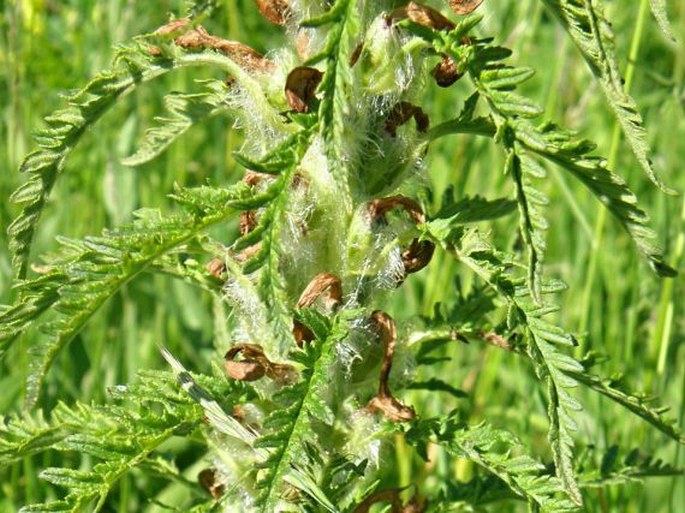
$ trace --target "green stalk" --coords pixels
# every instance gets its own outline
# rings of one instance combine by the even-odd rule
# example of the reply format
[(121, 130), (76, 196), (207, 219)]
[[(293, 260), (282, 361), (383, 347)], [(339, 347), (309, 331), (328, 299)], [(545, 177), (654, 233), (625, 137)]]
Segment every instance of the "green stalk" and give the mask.
[[(582, 312), (578, 330), (581, 335), (586, 334), (590, 312), (592, 298), (597, 272), (598, 261), (600, 254), (599, 248), (602, 246), (607, 215), (607, 209), (603, 206), (599, 208), (595, 224), (590, 256), (587, 269), (582, 298), (581, 306)], [(649, 9), (649, 0), (641, 0), (630, 49), (625, 79), (625, 93), (630, 93), (635, 71), (635, 64), (638, 58), (640, 46)], [(616, 165), (621, 139), (622, 130), (619, 122), (615, 120), (607, 167), (612, 170)], [(588, 350), (587, 337), (583, 337), (578, 350), (578, 354), (583, 354)]]

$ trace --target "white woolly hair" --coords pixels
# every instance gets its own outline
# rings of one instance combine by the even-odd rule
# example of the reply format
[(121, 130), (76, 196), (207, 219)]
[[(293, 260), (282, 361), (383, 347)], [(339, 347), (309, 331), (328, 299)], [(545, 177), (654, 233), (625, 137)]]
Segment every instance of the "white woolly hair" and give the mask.
[(234, 326), (232, 332), (232, 340), (236, 343), (252, 343), (259, 341), (271, 340), (271, 332), (269, 328), (267, 311), (263, 302), (254, 289), (245, 284), (240, 283), (239, 278), (230, 278), (225, 284), (223, 289), (225, 301), (234, 309), (230, 315), (238, 321)]

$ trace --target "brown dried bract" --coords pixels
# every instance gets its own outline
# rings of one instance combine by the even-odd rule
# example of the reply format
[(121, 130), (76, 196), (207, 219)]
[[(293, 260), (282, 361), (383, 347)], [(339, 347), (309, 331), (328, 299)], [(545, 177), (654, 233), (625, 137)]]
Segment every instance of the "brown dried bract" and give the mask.
[(479, 7), (484, 0), (449, 0), (450, 6), (454, 12), (458, 14), (463, 15), (469, 14)]
[(311, 103), (315, 96), (316, 90), (324, 74), (315, 68), (307, 67), (295, 67), (288, 75), (285, 87), (285, 94), (288, 102), (292, 109), (297, 112), (309, 112)]
[[(339, 277), (331, 273), (324, 272), (317, 275), (313, 278), (302, 293), (297, 304), (297, 308), (310, 307), (319, 297), (324, 296), (325, 307), (335, 309), (342, 302), (342, 286)], [(312, 331), (296, 319), (293, 322), (293, 335), (299, 347), (305, 342), (313, 341), (315, 337)]]
[(414, 273), (419, 271), (428, 265), (430, 262), (436, 246), (432, 242), (425, 240), (420, 242), (418, 239), (414, 239), (411, 244), (410, 247), (404, 250), (401, 255), (405, 270), (408, 273)]
[(396, 9), (387, 16), (386, 20), (391, 24), (398, 20), (408, 19), (413, 22), (422, 26), (436, 30), (451, 30), (455, 28), (455, 24), (453, 23), (439, 12), (425, 5), (415, 2), (410, 2), (406, 6)]
[(217, 482), (217, 474), (216, 469), (208, 468), (201, 471), (198, 475), (198, 481), (202, 488), (209, 492), (215, 500), (221, 499), (226, 490), (225, 485)]
[(416, 123), (417, 132), (427, 132), (429, 125), (429, 118), (420, 107), (414, 105), (408, 102), (402, 101), (393, 107), (386, 121), (385, 128), (392, 137), (396, 137), (398, 127), (407, 123), (413, 117)]
[(284, 25), (290, 15), (290, 10), (288, 4), (285, 0), (255, 0), (260, 13), (269, 21), (278, 25)]
[(449, 55), (442, 54), (442, 60), (435, 66), (431, 72), (431, 74), (435, 79), (438, 86), (443, 87), (449, 87), (462, 77), (462, 74), (458, 72), (455, 61)]
[[(265, 375), (271, 379), (280, 383), (285, 384), (294, 382), (297, 378), (297, 374), (295, 370), (292, 366), (285, 364), (273, 363), (267, 358), (261, 346), (254, 344), (237, 344), (225, 353), (225, 368), (226, 372), (231, 378), (242, 381), (254, 381), (261, 378)], [(234, 359), (240, 354), (243, 359), (239, 361)]]
[(388, 382), (392, 365), (397, 336), (396, 325), (393, 319), (386, 313), (378, 310), (373, 312), (370, 318), (370, 322), (375, 326), (384, 345), (384, 352), (383, 361), (381, 366), (379, 392), (368, 404), (366, 410), (372, 413), (379, 412), (392, 422), (403, 422), (413, 419), (416, 415), (414, 409), (403, 404), (392, 396)]

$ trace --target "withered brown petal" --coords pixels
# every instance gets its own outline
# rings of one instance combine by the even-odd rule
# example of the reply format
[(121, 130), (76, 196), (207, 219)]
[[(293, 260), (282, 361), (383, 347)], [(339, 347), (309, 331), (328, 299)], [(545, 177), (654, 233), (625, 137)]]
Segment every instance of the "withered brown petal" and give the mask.
[(225, 492), (225, 486), (222, 484), (217, 482), (217, 474), (215, 469), (208, 468), (201, 471), (198, 475), (198, 481), (201, 486), (212, 495), (213, 499), (219, 500)]
[(203, 27), (198, 25), (175, 39), (174, 42), (180, 47), (188, 49), (203, 49), (208, 46), (211, 37)]
[(419, 241), (418, 239), (414, 239), (409, 247), (402, 252), (401, 256), (405, 269), (406, 273), (414, 273), (419, 271), (428, 265), (430, 262), (436, 246), (431, 241)]
[(241, 67), (249, 71), (260, 71), (264, 72), (273, 70), (275, 66), (273, 62), (266, 59), (260, 53), (248, 46), (242, 43), (213, 37), (210, 46), (215, 49), (223, 53), (235, 61)]
[(411, 21), (422, 26), (436, 30), (451, 30), (455, 28), (455, 24), (453, 23), (439, 12), (425, 5), (412, 1), (404, 7), (399, 8), (390, 13), (386, 19), (391, 23), (397, 20), (409, 19)]
[(487, 332), (483, 330), (478, 333), (482, 339), (490, 344), (508, 351), (515, 349), (512, 343), (501, 335), (491, 331)]
[(484, 0), (449, 0), (450, 6), (454, 12), (458, 14), (463, 15), (469, 14), (479, 7)]
[(260, 252), (262, 248), (262, 243), (261, 241), (257, 243), (246, 248), (242, 251), (237, 253), (232, 252), (231, 255), (236, 262), (241, 263), (245, 262)]
[(339, 277), (331, 273), (323, 272), (315, 276), (310, 282), (302, 293), (297, 304), (297, 308), (309, 307), (321, 296), (326, 293), (325, 301), (327, 306), (333, 308), (341, 302), (342, 298), (342, 285)]
[(255, 0), (260, 13), (269, 21), (278, 25), (284, 25), (286, 22), (290, 14), (290, 10), (288, 4), (285, 0)]
[(462, 75), (457, 70), (455, 61), (449, 56), (442, 54), (442, 60), (431, 70), (431, 75), (435, 78), (437, 85), (444, 88), (453, 85)]
[(417, 131), (424, 132), (428, 130), (429, 124), (429, 118), (420, 107), (414, 105), (408, 102), (402, 101), (394, 106), (386, 121), (385, 127), (387, 131), (392, 137), (396, 137), (398, 127), (405, 124), (413, 117), (416, 123)]
[(316, 90), (323, 76), (322, 72), (315, 68), (307, 67), (296, 67), (288, 74), (285, 87), (285, 94), (290, 107), (297, 112), (309, 112), (311, 102), (314, 98)]

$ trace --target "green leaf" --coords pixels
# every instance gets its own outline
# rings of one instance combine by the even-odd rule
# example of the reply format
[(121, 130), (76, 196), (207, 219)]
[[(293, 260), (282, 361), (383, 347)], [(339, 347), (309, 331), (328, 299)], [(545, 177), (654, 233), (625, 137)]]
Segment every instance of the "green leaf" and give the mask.
[(158, 126), (148, 129), (145, 134), (145, 138), (133, 155), (122, 159), (122, 164), (129, 166), (138, 166), (154, 159), (162, 153), (177, 139), (194, 125), (229, 109), (227, 99), (229, 94), (226, 85), (220, 81), (205, 81), (204, 84), (209, 92), (189, 94), (174, 92), (164, 97), (164, 105), (170, 117), (157, 117)]
[(558, 479), (547, 474), (545, 466), (522, 452), (523, 446), (511, 433), (496, 429), (485, 422), (470, 426), (460, 423), (453, 413), (449, 416), (432, 419), (413, 421), (405, 436), (409, 444), (423, 443), (428, 440), (442, 447), (452, 456), (469, 459), (505, 483), (514, 494), (530, 503), (544, 512), (556, 513), (577, 511), (577, 507), (564, 496), (564, 489)]
[(666, 0), (649, 0), (650, 8), (661, 30), (670, 40), (675, 42), (676, 38), (673, 32), (670, 22), (669, 23), (666, 7)]
[(16, 217), (8, 229), (11, 250), (17, 275), (21, 279), (26, 276), (30, 248), (39, 218), (55, 183), (64, 168), (65, 160), (84, 134), (113, 106), (121, 96), (130, 92), (142, 83), (149, 81), (178, 68), (196, 66), (219, 67), (248, 82), (252, 81), (230, 58), (215, 52), (187, 53), (179, 52), (171, 58), (153, 56), (145, 44), (120, 47), (113, 69), (99, 74), (84, 88), (66, 98), (68, 106), (45, 118), (47, 127), (36, 135), (39, 148), (28, 155), (21, 164), (20, 171), (29, 174), (28, 180), (13, 193), (11, 200), (22, 205), (20, 214)]
[[(543, 0), (551, 12), (556, 16), (567, 31), (600, 84), (606, 98), (622, 128), (627, 141), (639, 163), (652, 182), (665, 192), (672, 194), (676, 193), (664, 184), (657, 175), (649, 155), (650, 151), (642, 118), (634, 100), (624, 89), (614, 50), (613, 34), (610, 23), (604, 18), (602, 2), (598, 0), (589, 1), (583, 0)], [(651, 4), (656, 16), (662, 17), (664, 10), (652, 0)]]

